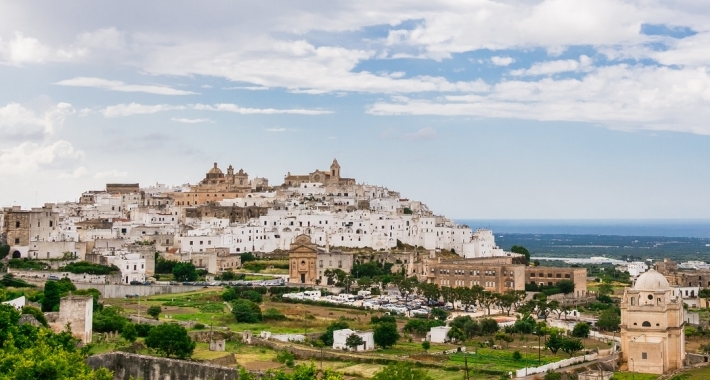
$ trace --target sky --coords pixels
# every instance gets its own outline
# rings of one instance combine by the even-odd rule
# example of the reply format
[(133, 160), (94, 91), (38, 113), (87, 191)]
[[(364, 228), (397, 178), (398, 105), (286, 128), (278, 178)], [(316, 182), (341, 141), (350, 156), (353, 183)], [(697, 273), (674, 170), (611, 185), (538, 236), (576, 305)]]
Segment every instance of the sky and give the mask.
[(107, 182), (175, 185), (198, 182), (216, 161), (224, 170), (230, 164), (278, 185), (287, 172), (302, 174), (325, 168), (337, 157), (343, 176), (399, 191), (403, 197), (425, 201), (434, 212), (453, 218), (486, 219), (685, 219), (710, 217), (710, 1), (673, 1), (557, 0), (535, 1), (209, 1), (29, 1), (0, 1), (0, 205), (36, 206), (44, 203), (77, 200), (83, 191), (103, 188)]

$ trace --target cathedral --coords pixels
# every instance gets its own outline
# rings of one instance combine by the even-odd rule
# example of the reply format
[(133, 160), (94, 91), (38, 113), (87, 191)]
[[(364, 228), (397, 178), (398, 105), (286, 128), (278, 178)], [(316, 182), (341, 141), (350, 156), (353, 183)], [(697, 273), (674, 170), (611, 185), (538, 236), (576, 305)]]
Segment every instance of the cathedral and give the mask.
[(355, 185), (355, 180), (351, 178), (342, 178), (340, 175), (340, 170), (341, 168), (336, 159), (334, 159), (330, 167), (330, 171), (325, 171), (316, 169), (315, 171), (308, 174), (300, 175), (294, 175), (289, 172), (284, 179), (284, 185), (291, 187), (297, 187), (304, 183), (320, 183), (326, 185)]
[(621, 303), (621, 341), (623, 358), (627, 363), (630, 371), (647, 373), (662, 374), (682, 367), (685, 356), (684, 311), (682, 298), (675, 295), (666, 278), (658, 272), (652, 269), (638, 277), (633, 287), (625, 290)]

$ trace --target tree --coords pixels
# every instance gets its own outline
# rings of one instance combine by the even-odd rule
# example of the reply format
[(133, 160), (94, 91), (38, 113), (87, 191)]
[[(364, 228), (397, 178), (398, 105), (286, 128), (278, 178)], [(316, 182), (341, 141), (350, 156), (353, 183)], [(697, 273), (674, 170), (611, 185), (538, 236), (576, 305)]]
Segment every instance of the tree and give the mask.
[(262, 314), (259, 305), (249, 300), (243, 299), (238, 299), (232, 302), (232, 314), (236, 317), (237, 322), (242, 323), (259, 323), (262, 319)]
[(249, 290), (245, 291), (240, 294), (240, 298), (246, 299), (258, 304), (263, 302), (263, 298), (261, 294), (253, 290)]
[(507, 315), (510, 315), (511, 310), (514, 304), (519, 301), (519, 297), (516, 290), (509, 290), (504, 293), (496, 295), (499, 304), (501, 309), (505, 311)]
[(2, 244), (4, 245), (0, 245), (0, 260), (3, 259), (9, 255), (10, 250), (10, 246), (6, 244)]
[(128, 319), (122, 315), (122, 311), (119, 307), (113, 306), (111, 307), (106, 307), (99, 311), (93, 314), (93, 330), (96, 332), (121, 332), (126, 324), (128, 323)]
[(575, 291), (575, 287), (574, 283), (570, 280), (559, 280), (561, 281), (557, 282), (556, 287), (565, 294), (573, 293)]
[(561, 349), (571, 357), (577, 352), (585, 348), (581, 340), (582, 339), (574, 338), (563, 338)]
[(518, 350), (514, 351), (512, 355), (512, 359), (515, 361), (519, 361), (522, 360), (522, 355)]
[(132, 343), (137, 339), (138, 334), (134, 324), (130, 323), (127, 323), (124, 327), (122, 332), (121, 333), (121, 337), (126, 340)]
[(429, 341), (426, 341), (422, 342), (422, 347), (425, 352), (429, 350), (431, 347), (431, 345)]
[(358, 346), (360, 346), (364, 344), (364, 340), (358, 335), (354, 333), (353, 333), (346, 338), (346, 342), (345, 342), (347, 347), (352, 350), (356, 350)]
[(221, 297), (223, 301), (228, 301), (226, 302), (232, 301), (238, 298), (238, 296), (234, 288), (228, 288), (222, 293)]
[(399, 362), (397, 363), (388, 365), (378, 372), (373, 375), (372, 380), (434, 380), (425, 370), (421, 369), (415, 368), (413, 364), (409, 362)]
[(495, 333), (494, 340), (499, 341), (505, 342), (506, 344), (505, 343), (506, 348), (508, 347), (509, 343), (513, 342), (514, 338), (510, 335), (506, 333), (503, 332)]
[(320, 339), (324, 344), (326, 346), (331, 346), (332, 348), (333, 342), (333, 332), (337, 330), (347, 329), (349, 326), (347, 322), (341, 321), (337, 321), (330, 324), (327, 328), (325, 334), (321, 335)]
[(190, 281), (195, 281), (198, 277), (197, 273), (196, 268), (192, 263), (186, 262), (180, 262), (175, 265), (172, 270), (172, 273), (177, 281), (183, 281), (181, 282)]
[(155, 349), (159, 353), (168, 357), (173, 356), (183, 359), (191, 356), (196, 345), (188, 335), (186, 328), (174, 323), (164, 323), (152, 328), (145, 341), (147, 347)]
[(61, 291), (57, 281), (47, 281), (45, 284), (44, 293), (44, 297), (41, 304), (43, 312), (50, 312), (59, 310), (60, 298), (60, 293)]
[(553, 372), (552, 370), (548, 370), (543, 379), (544, 380), (562, 380), (562, 374), (557, 372)]
[(616, 309), (610, 308), (602, 311), (597, 322), (597, 326), (604, 331), (618, 331), (619, 327), (621, 321)]
[(561, 347), (562, 349), (562, 346), (564, 339), (557, 331), (553, 331), (545, 343), (545, 348), (549, 349), (555, 356)]
[(605, 296), (612, 295), (614, 291), (613, 287), (610, 283), (606, 282), (604, 282), (597, 288), (598, 290), (598, 294), (601, 296)]
[(530, 261), (530, 253), (524, 246), (514, 245), (515, 246), (511, 247), (511, 252), (521, 254), (524, 256), (525, 260), (525, 264), (529, 263)]
[(400, 278), (399, 281), (395, 282), (395, 285), (397, 285), (400, 291), (400, 293), (404, 293), (405, 297), (405, 303), (408, 299), (408, 297), (412, 292), (413, 290), (417, 288), (418, 282), (416, 276), (411, 276), (413, 277)]
[(456, 327), (452, 327), (447, 333), (447, 337), (453, 341), (464, 341), (466, 337), (464, 333), (460, 328)]
[(396, 324), (392, 323), (380, 323), (375, 327), (373, 336), (375, 344), (383, 348), (391, 347), (395, 344), (400, 337), (399, 333), (398, 333)]
[(494, 320), (490, 318), (485, 318), (480, 321), (481, 331), (482, 335), (492, 335), (496, 333), (499, 329), (499, 327), (498, 323)]
[(497, 297), (495, 293), (488, 291), (484, 291), (482, 292), (481, 292), (478, 298), (478, 302), (479, 304), (487, 309), (487, 315), (490, 315), (490, 308), (492, 304), (493, 304), (497, 301)]
[(582, 338), (586, 338), (589, 336), (590, 330), (590, 326), (588, 323), (584, 322), (580, 322), (575, 325), (572, 332), (572, 336), (575, 337)]
[(447, 316), (450, 314), (443, 309), (437, 307), (432, 309), (430, 313), (432, 317), (433, 317), (439, 320), (446, 320)]
[(159, 316), (162, 311), (162, 310), (161, 306), (153, 305), (154, 306), (150, 306), (147, 310), (147, 314), (153, 317), (154, 319), (158, 320)]
[(240, 254), (241, 263), (243, 264), (250, 261), (254, 261), (258, 259), (250, 252), (245, 252)]
[(419, 293), (423, 296), (429, 301), (438, 299), (440, 295), (439, 287), (435, 284), (431, 283), (421, 282), (418, 286)]

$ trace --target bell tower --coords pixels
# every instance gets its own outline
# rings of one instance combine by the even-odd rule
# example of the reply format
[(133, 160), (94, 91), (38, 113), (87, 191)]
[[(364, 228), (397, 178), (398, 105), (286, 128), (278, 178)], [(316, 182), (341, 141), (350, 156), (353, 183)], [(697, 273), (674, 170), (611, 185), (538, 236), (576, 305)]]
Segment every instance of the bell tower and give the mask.
[(330, 172), (331, 180), (336, 180), (336, 181), (340, 179), (340, 165), (338, 164), (337, 159), (334, 159), (330, 167)]

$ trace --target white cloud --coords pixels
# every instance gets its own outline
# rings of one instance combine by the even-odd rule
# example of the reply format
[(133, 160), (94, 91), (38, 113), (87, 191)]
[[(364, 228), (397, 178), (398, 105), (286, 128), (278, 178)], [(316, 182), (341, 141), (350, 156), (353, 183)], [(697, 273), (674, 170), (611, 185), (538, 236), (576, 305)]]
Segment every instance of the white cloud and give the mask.
[(164, 86), (148, 85), (137, 85), (127, 84), (121, 81), (102, 79), (103, 78), (87, 77), (75, 77), (75, 78), (64, 80), (54, 83), (54, 84), (63, 86), (88, 87), (103, 89), (110, 91), (129, 92), (141, 92), (162, 95), (190, 95), (196, 93), (189, 91), (179, 90)]
[(222, 89), (227, 90), (241, 90), (260, 91), (267, 90), (271, 89), (269, 87), (257, 86), (235, 86), (231, 87), (225, 87)]
[(429, 140), (434, 139), (438, 136), (437, 131), (433, 128), (429, 127), (425, 127), (415, 132), (403, 135), (406, 139), (419, 140)]
[(710, 116), (710, 74), (703, 69), (693, 68), (674, 69), (663, 67), (617, 65), (597, 68), (580, 79), (564, 79), (556, 80), (546, 77), (536, 81), (505, 81), (494, 86), (490, 92), (476, 95), (446, 96), (436, 100), (420, 99), (411, 99), (404, 102), (377, 102), (368, 109), (368, 113), (378, 115), (412, 115), (473, 116), (538, 120), (556, 120), (601, 123), (615, 129), (637, 129), (666, 130), (710, 135), (710, 126), (706, 123)]
[(6, 44), (0, 44), (0, 60), (6, 64), (18, 66), (28, 63), (42, 63), (51, 55), (51, 49), (43, 45), (38, 39), (30, 37), (26, 37), (20, 32), (15, 32), (13, 39)]
[(39, 144), (31, 142), (25, 142), (15, 147), (2, 150), (0, 157), (0, 174), (9, 175), (29, 175), (34, 174), (41, 169), (45, 169), (60, 168), (73, 165), (84, 157), (83, 151), (75, 149), (72, 144), (64, 140), (60, 140), (51, 144)]
[(93, 177), (93, 178), (97, 179), (118, 178), (124, 178), (128, 176), (127, 172), (123, 171), (124, 172), (121, 172), (115, 169), (108, 171), (97, 172)]
[(270, 132), (285, 132), (286, 130), (286, 128), (268, 128), (264, 130)]
[(58, 178), (63, 179), (77, 179), (83, 177), (83, 176), (86, 172), (87, 171), (85, 167), (82, 166), (77, 168), (74, 171), (70, 172), (64, 172), (59, 175)]
[(214, 123), (214, 121), (210, 119), (204, 118), (193, 119), (185, 118), (171, 118), (171, 120), (177, 122), (190, 124), (203, 123)]
[(536, 63), (532, 65), (529, 69), (512, 70), (510, 75), (519, 76), (529, 76), (548, 75), (566, 72), (574, 72), (591, 68), (593, 62), (591, 58), (585, 55), (581, 55), (579, 60), (559, 60)]
[(123, 117), (141, 114), (150, 114), (173, 110), (181, 110), (187, 108), (184, 106), (179, 106), (165, 104), (153, 105), (146, 105), (135, 103), (128, 104), (118, 104), (113, 106), (109, 106), (100, 111), (106, 118)]
[(491, 56), (491, 61), (494, 65), (501, 66), (507, 66), (515, 62), (515, 61), (516, 60), (511, 57), (507, 57), (493, 56), (492, 58)]
[(235, 104), (227, 104), (226, 103), (213, 105), (197, 104), (191, 107), (196, 110), (219, 111), (231, 112), (248, 115), (251, 114), (288, 114), (311, 115), (316, 115), (331, 114), (333, 111), (309, 109), (285, 109), (263, 108), (247, 108), (241, 107)]
[(73, 114), (75, 110), (70, 104), (62, 102), (51, 106), (44, 111), (44, 114), (38, 114), (34, 111), (18, 103), (10, 103), (0, 109), (0, 135), (21, 136), (29, 137), (32, 136), (48, 136), (54, 134), (64, 123), (66, 116)]

